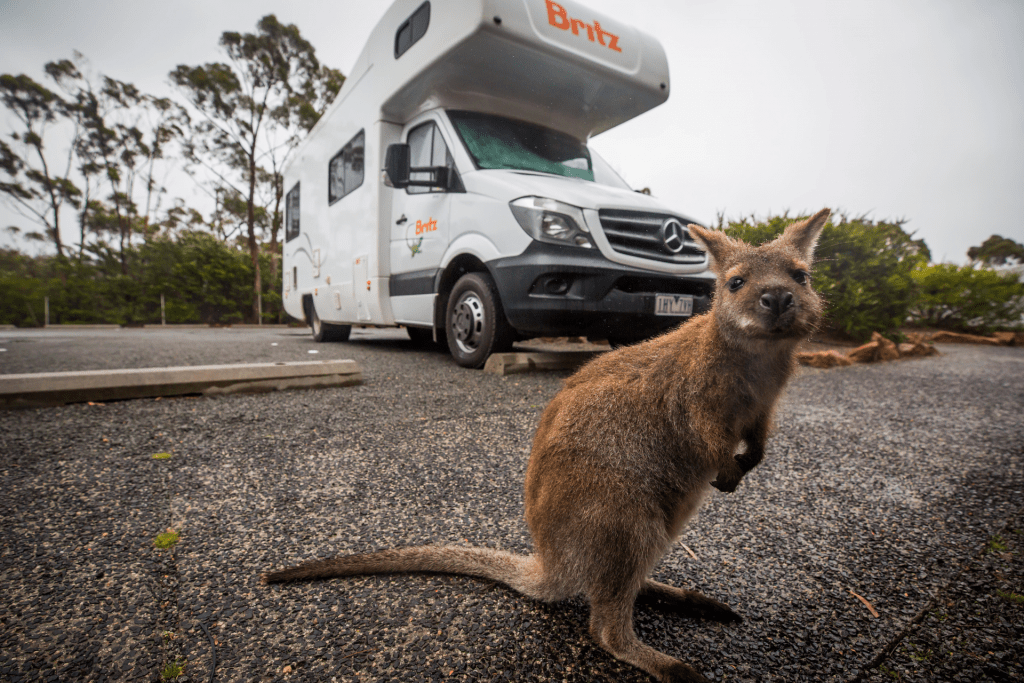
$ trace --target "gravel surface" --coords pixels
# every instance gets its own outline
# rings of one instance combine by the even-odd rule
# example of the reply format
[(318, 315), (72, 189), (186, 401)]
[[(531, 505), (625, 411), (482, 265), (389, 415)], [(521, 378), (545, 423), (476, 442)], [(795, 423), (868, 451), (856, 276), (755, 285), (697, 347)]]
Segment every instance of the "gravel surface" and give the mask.
[[(418, 543), (466, 543), (527, 552), (530, 544), (523, 516), (522, 481), (536, 420), (567, 374), (541, 373), (503, 377), (458, 368), (445, 354), (415, 349), (401, 331), (361, 330), (351, 343), (316, 345), (303, 330), (0, 331), (0, 373), (310, 359), (354, 358), (364, 370), (364, 386), (217, 398), (179, 398), (0, 412), (0, 578), (0, 680), (157, 680), (169, 664), (183, 663), (182, 681), (650, 681), (591, 644), (584, 603), (539, 604), (486, 581), (444, 576), (377, 576), (262, 587), (259, 573), (311, 558)], [(681, 540), (681, 544), (655, 569), (656, 578), (722, 599), (747, 617), (740, 625), (706, 624), (640, 606), (635, 621), (642, 640), (691, 663), (715, 681), (1022, 680), (1020, 652), (1024, 614), (1020, 531), (1024, 530), (1024, 350), (943, 345), (941, 357), (828, 370), (802, 369), (784, 398), (766, 460), (730, 495), (715, 493)], [(172, 528), (181, 536), (171, 549), (154, 548), (154, 538)]]

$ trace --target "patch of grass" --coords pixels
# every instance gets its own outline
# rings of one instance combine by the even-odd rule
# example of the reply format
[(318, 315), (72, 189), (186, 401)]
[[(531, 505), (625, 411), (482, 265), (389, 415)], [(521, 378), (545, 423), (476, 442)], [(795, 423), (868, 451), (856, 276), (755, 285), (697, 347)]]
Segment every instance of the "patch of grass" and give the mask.
[(1007, 552), (1009, 548), (1004, 539), (998, 535), (992, 535), (989, 540), (985, 551), (989, 553), (1002, 552)]
[(186, 661), (184, 660), (174, 660), (176, 661), (166, 663), (161, 672), (161, 679), (166, 681), (175, 679), (183, 674)]
[(159, 549), (168, 549), (174, 546), (179, 540), (179, 534), (174, 531), (170, 531), (157, 535), (154, 541), (154, 546)]
[(930, 613), (935, 617), (935, 619), (940, 622), (944, 622), (948, 617), (946, 613), (938, 611), (939, 610), (935, 610)]
[(909, 653), (910, 659), (913, 661), (918, 662), (927, 661), (932, 657), (933, 653), (931, 649), (926, 650), (919, 650)]
[(173, 456), (168, 452), (160, 452), (162, 453), (157, 453), (152, 456), (152, 459), (163, 460), (169, 459)]
[(901, 679), (900, 675), (896, 672), (890, 669), (884, 665), (880, 665), (879, 670), (894, 680), (898, 681)]
[(1014, 592), (1010, 592), (997, 589), (997, 595), (1002, 598), (1019, 605), (1024, 605), (1024, 595), (1019, 594)]

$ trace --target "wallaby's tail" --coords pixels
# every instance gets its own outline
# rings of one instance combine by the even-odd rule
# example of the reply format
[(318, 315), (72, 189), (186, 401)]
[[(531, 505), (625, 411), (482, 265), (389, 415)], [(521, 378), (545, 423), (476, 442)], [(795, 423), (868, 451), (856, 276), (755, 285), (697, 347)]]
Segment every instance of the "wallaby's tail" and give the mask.
[(454, 546), (418, 546), (312, 561), (290, 568), (266, 574), (262, 577), (263, 583), (268, 583), (369, 574), (420, 572), (458, 574), (488, 579), (507, 585), (524, 594), (542, 599), (549, 599), (542, 587), (543, 582), (538, 559), (534, 556), (515, 555), (507, 552), (481, 548)]

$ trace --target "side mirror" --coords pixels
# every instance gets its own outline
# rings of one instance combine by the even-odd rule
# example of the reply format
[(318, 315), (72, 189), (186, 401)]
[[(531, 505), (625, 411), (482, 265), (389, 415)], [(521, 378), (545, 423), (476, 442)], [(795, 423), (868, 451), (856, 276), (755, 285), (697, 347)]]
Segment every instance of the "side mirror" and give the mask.
[(449, 168), (442, 166), (428, 168), (432, 176), (429, 182), (431, 187), (439, 187), (448, 190), (449, 189)]
[(385, 174), (392, 187), (400, 189), (406, 188), (409, 184), (411, 159), (410, 147), (407, 143), (390, 144), (386, 150), (385, 161)]
[[(447, 167), (443, 166), (420, 167), (412, 168), (410, 145), (403, 143), (397, 143), (388, 146), (385, 156), (385, 163), (384, 176), (385, 184), (393, 188), (402, 189), (412, 186), (449, 189), (452, 178)], [(409, 180), (412, 172), (429, 174), (429, 178), (420, 180)]]

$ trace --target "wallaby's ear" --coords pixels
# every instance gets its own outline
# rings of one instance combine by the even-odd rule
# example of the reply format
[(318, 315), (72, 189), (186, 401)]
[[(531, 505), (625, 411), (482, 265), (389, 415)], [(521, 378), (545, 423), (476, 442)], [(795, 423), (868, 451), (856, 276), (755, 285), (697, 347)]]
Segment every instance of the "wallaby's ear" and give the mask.
[(695, 224), (689, 224), (687, 229), (691, 237), (706, 249), (713, 259), (712, 267), (717, 269), (716, 264), (725, 264), (740, 245), (721, 231), (707, 229)]
[(831, 213), (830, 209), (824, 208), (809, 218), (790, 225), (786, 228), (780, 240), (788, 242), (797, 248), (808, 262), (813, 261), (814, 250), (819, 236)]

